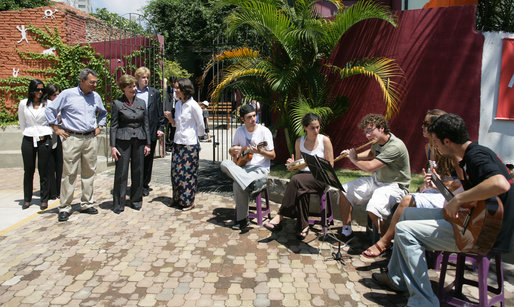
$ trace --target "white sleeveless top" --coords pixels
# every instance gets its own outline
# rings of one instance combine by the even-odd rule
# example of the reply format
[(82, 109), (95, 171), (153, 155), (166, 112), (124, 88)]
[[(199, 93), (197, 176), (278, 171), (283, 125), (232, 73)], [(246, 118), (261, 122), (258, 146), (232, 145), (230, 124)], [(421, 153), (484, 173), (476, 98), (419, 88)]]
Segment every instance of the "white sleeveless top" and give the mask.
[[(320, 134), (318, 134), (317, 139), (318, 143), (317, 147), (312, 150), (307, 150), (304, 145), (305, 140), (306, 136), (302, 136), (300, 139), (300, 151), (308, 154), (317, 156), (321, 158), (325, 158), (324, 151), (324, 142), (323, 144), (324, 135)], [(304, 172), (310, 171), (308, 167), (303, 168), (299, 171)]]

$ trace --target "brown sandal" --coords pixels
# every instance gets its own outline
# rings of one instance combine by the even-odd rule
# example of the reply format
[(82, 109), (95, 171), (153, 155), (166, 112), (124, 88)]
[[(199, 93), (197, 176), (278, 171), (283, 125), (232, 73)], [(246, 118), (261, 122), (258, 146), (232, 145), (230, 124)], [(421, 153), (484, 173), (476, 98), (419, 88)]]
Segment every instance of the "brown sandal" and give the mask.
[[(363, 256), (367, 258), (375, 258), (381, 255), (386, 252), (389, 248), (389, 246), (385, 248), (382, 248), (376, 243), (370, 247), (363, 252), (362, 253)], [(371, 250), (373, 246), (374, 247), (378, 250), (378, 251), (380, 253), (376, 254)]]

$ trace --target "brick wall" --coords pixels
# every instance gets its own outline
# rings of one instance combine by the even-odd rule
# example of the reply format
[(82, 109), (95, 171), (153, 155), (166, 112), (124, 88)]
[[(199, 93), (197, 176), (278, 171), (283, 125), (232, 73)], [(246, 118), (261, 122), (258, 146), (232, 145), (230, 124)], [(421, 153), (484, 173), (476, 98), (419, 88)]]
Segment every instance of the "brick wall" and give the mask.
[[(69, 45), (86, 42), (95, 42), (109, 39), (109, 35), (112, 30), (101, 21), (79, 10), (60, 3), (56, 3), (50, 6), (31, 9), (25, 9), (17, 11), (0, 11), (0, 79), (8, 78), (13, 76), (13, 68), (17, 70), (19, 69), (18, 76), (38, 78), (44, 80), (44, 76), (40, 74), (36, 74), (28, 72), (29, 69), (41, 69), (46, 67), (38, 61), (29, 61), (21, 59), (16, 50), (42, 53), (45, 48), (35, 41), (28, 31), (26, 33), (27, 41), (18, 42), (22, 37), (21, 33), (16, 27), (28, 26), (30, 25), (44, 29), (45, 25), (53, 31), (57, 28), (63, 41)], [(6, 93), (0, 92), (1, 98), (6, 101), (6, 105), (8, 110), (18, 102), (10, 100), (10, 97), (4, 97)], [(44, 18), (47, 10), (55, 11), (59, 10), (53, 14), (54, 18), (48, 17)]]

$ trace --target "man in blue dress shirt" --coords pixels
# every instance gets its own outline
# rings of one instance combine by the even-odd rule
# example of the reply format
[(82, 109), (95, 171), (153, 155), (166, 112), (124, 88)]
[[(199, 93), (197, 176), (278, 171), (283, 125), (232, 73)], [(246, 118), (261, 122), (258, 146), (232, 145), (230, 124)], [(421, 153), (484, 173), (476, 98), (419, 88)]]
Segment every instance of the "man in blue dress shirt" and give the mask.
[[(81, 178), (82, 193), (80, 205), (80, 213), (97, 214), (97, 209), (93, 207), (93, 189), (97, 158), (97, 141), (96, 137), (101, 131), (100, 127), (105, 126), (107, 113), (99, 94), (95, 92), (98, 80), (96, 71), (86, 68), (79, 73), (79, 86), (65, 90), (52, 102), (46, 108), (46, 118), (56, 134), (62, 138), (63, 158), (63, 171), (58, 220), (65, 221), (69, 218), (74, 191), (74, 187), (79, 165), (81, 166), (80, 174)], [(62, 121), (60, 129), (57, 118), (60, 113)]]

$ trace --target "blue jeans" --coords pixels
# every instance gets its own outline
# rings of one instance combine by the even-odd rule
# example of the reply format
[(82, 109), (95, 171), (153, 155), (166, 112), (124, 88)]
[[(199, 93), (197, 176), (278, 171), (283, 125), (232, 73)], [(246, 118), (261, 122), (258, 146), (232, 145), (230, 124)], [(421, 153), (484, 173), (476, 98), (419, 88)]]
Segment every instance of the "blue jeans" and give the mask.
[(396, 226), (392, 256), (388, 266), (388, 273), (393, 283), (401, 289), (409, 291), (409, 295), (408, 306), (439, 306), (439, 302), (438, 298), (432, 289), (428, 273), (428, 268), (424, 250), (449, 251), (459, 252), (456, 245), (452, 225), (443, 218), (443, 209), (410, 208), (406, 208)]

